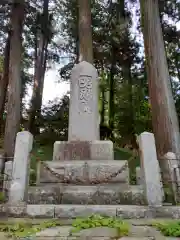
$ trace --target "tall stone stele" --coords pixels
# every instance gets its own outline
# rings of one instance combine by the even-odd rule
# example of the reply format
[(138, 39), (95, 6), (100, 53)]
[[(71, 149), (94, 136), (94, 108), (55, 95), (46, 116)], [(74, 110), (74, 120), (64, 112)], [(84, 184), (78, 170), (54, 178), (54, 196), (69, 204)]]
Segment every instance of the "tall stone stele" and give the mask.
[(69, 123), (68, 134), (68, 141), (62, 142), (55, 142), (54, 147), (53, 156), (53, 160), (114, 160), (113, 147), (113, 143), (110, 141), (100, 141), (99, 121), (98, 100), (99, 89), (98, 84), (98, 76), (97, 71), (92, 64), (84, 61), (74, 67), (71, 74), (70, 93)]

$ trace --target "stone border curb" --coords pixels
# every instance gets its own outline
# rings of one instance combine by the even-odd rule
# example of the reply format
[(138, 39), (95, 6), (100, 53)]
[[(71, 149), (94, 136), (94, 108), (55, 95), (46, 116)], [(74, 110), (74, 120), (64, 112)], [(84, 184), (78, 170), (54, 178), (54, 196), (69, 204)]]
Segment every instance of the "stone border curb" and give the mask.
[(41, 218), (67, 218), (86, 217), (93, 214), (98, 214), (106, 216), (112, 216), (127, 219), (153, 218), (165, 218), (180, 219), (180, 206), (169, 206), (155, 207), (130, 205), (63, 205), (65, 204), (59, 205), (30, 205), (20, 204), (15, 206), (11, 205), (0, 205), (0, 215), (4, 216), (8, 215), (8, 217), (18, 217)]

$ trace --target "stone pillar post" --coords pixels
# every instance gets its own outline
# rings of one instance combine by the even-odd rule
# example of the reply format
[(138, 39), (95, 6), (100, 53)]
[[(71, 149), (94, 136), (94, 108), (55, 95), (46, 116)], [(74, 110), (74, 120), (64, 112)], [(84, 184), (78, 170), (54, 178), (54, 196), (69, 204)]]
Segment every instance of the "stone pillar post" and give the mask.
[(9, 203), (12, 204), (16, 204), (27, 201), (28, 187), (29, 183), (30, 163), (29, 155), (32, 148), (33, 142), (33, 138), (32, 134), (27, 131), (23, 131), (18, 133), (16, 139), (15, 151), (14, 156), (13, 167), (12, 176), (12, 180), (9, 193)]
[(154, 135), (153, 134), (148, 132), (145, 132), (140, 135), (138, 139), (140, 148), (141, 172), (142, 171), (143, 176), (144, 180), (143, 184), (146, 197), (149, 206), (161, 206), (163, 201), (163, 192), (160, 171), (159, 163), (157, 159), (157, 155), (156, 151)]

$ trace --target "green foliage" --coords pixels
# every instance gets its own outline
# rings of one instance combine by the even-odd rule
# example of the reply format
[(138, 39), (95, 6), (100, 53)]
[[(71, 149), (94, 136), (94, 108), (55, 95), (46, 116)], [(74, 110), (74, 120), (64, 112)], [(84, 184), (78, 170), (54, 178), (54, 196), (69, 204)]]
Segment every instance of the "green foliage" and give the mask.
[(5, 202), (6, 198), (4, 192), (0, 192), (0, 203)]
[(83, 230), (81, 229), (86, 229), (98, 227), (104, 227), (117, 228), (119, 233), (119, 236), (127, 236), (129, 232), (129, 225), (121, 220), (119, 219), (109, 217), (105, 217), (98, 215), (93, 215), (86, 218), (80, 218), (75, 220), (72, 225), (74, 227), (72, 230), (72, 232), (77, 232)]
[(69, 97), (65, 95), (62, 99), (56, 99), (53, 101), (49, 102), (49, 104), (42, 109), (42, 114), (40, 122), (40, 126), (42, 130), (40, 136), (38, 136), (38, 139), (40, 143), (46, 145), (51, 143), (52, 145), (57, 139), (60, 141), (67, 140), (68, 130), (68, 125), (69, 105)]
[(36, 138), (34, 144), (33, 149), (31, 153), (31, 162), (30, 179), (30, 184), (31, 186), (35, 184), (36, 182), (37, 165), (38, 161), (48, 161), (52, 160), (53, 149), (53, 145), (50, 141), (50, 143), (45, 145), (41, 144), (40, 143), (39, 139)]
[(56, 221), (47, 221), (38, 225), (33, 225), (33, 223), (22, 223), (20, 222), (16, 224), (9, 224), (11, 225), (1, 224), (0, 227), (0, 232), (4, 232), (8, 235), (7, 236), (14, 239), (22, 237), (26, 237), (31, 236), (47, 228), (49, 228), (61, 225), (60, 222)]
[(135, 185), (136, 183), (136, 167), (140, 166), (140, 160), (139, 156), (134, 156), (132, 151), (128, 149), (125, 149), (116, 147), (114, 150), (114, 159), (117, 160), (126, 160), (130, 161), (128, 163), (130, 174), (130, 184)]
[(151, 225), (155, 226), (164, 236), (179, 237), (180, 237), (180, 221), (171, 221), (167, 222), (156, 222)]

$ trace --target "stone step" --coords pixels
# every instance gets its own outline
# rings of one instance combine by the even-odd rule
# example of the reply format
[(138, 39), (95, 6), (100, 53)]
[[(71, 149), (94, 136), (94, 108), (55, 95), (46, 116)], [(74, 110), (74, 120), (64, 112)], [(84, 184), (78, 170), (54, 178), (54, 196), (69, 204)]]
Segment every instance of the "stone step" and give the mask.
[(180, 217), (180, 206), (170, 206), (154, 207), (131, 205), (132, 206), (126, 205), (77, 205), (63, 204), (57, 205), (49, 204), (51, 205), (45, 204), (29, 204), (20, 206), (22, 205), (17, 206), (9, 205), (3, 206), (5, 205), (0, 205), (0, 214), (4, 214), (1, 216), (16, 217), (28, 217), (33, 219), (37, 218), (42, 219), (42, 218), (47, 219), (47, 218), (54, 219), (52, 218), (58, 219), (56, 218), (65, 219), (73, 219), (79, 217), (85, 217), (96, 214), (103, 215), (101, 216), (118, 217), (124, 219), (148, 219), (146, 218), (153, 219), (158, 218), (179, 219)]
[(98, 205), (105, 204), (122, 204), (147, 205), (144, 197), (144, 193), (141, 186), (129, 186), (129, 187), (125, 184), (116, 184), (94, 185), (83, 186), (79, 185), (73, 185), (58, 184), (54, 185), (47, 186), (49, 185), (38, 187), (30, 187), (28, 194), (28, 203), (31, 204), (92, 204), (100, 204)]
[(92, 160), (71, 160), (69, 161), (53, 161), (39, 162), (37, 177), (37, 184), (46, 183), (67, 183), (79, 185), (88, 185), (102, 183), (125, 183), (129, 184), (129, 174), (128, 163), (127, 161), (113, 160), (98, 160), (100, 161)]

